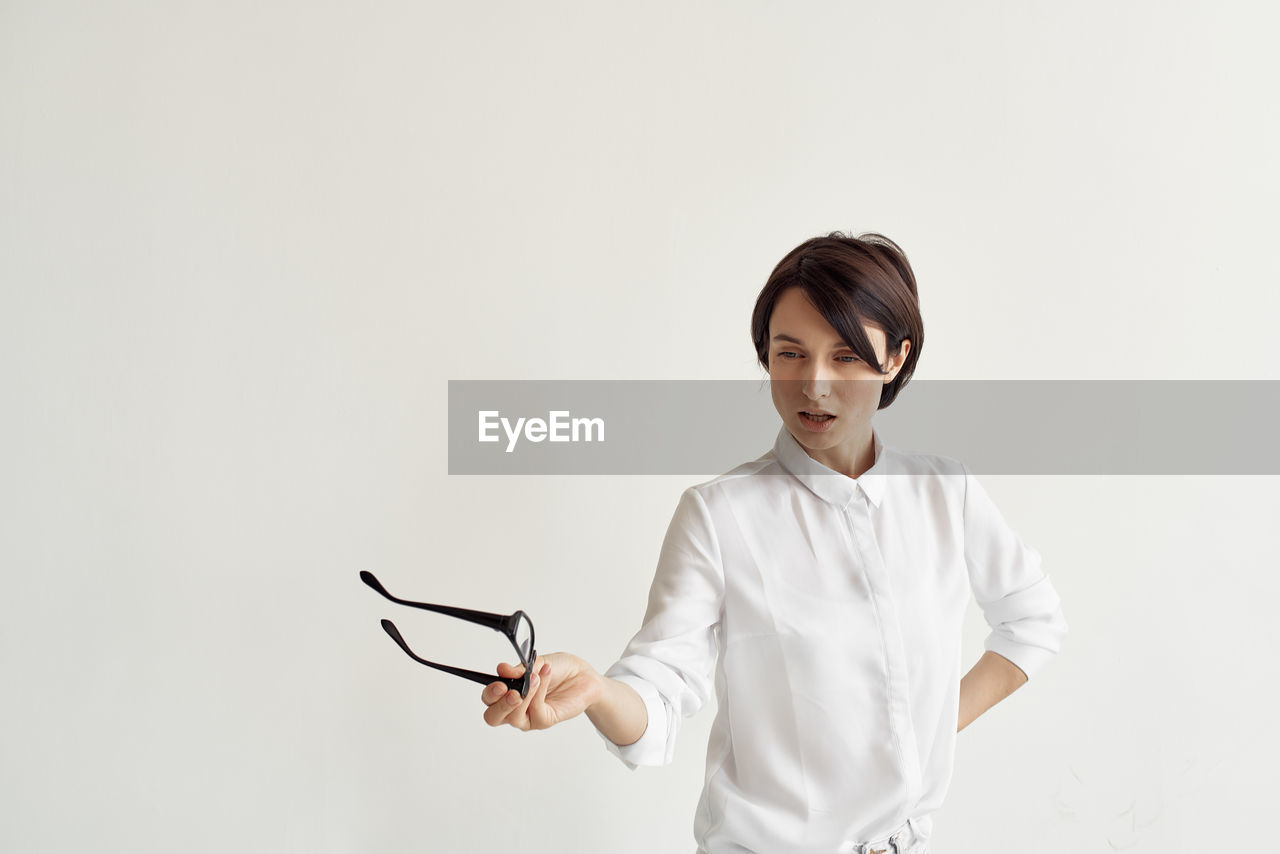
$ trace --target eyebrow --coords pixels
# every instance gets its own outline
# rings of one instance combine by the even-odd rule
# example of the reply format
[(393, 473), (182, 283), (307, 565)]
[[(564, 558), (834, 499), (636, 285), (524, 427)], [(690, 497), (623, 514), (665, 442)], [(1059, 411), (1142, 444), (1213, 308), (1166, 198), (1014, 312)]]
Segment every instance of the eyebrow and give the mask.
[[(805, 346), (801, 340), (792, 336), (784, 334), (777, 334), (772, 337), (771, 341), (782, 341), (792, 343), (801, 346)], [(832, 349), (854, 349), (848, 344), (842, 340), (833, 345)]]

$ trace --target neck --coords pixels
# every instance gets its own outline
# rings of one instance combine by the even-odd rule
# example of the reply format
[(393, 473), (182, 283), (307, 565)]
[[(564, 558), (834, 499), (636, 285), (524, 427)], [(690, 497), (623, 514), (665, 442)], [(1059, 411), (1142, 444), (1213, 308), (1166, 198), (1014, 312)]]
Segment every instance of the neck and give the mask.
[(839, 446), (819, 451), (805, 450), (813, 459), (834, 470), (854, 479), (858, 478), (875, 463), (875, 451), (872, 427), (868, 425), (858, 434)]

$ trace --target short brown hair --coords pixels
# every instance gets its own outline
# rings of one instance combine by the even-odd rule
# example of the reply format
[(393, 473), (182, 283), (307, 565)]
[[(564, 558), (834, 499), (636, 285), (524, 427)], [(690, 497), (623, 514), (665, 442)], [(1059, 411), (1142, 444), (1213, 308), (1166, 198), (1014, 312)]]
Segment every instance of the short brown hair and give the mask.
[(886, 333), (887, 357), (899, 352), (904, 338), (913, 342), (899, 374), (883, 388), (878, 410), (888, 407), (911, 378), (923, 345), (923, 327), (914, 275), (903, 250), (893, 241), (879, 233), (864, 233), (854, 238), (837, 231), (805, 241), (787, 254), (774, 269), (757, 298), (750, 325), (759, 363), (768, 371), (769, 322), (778, 299), (787, 288), (798, 287), (859, 358), (886, 375), (861, 325), (865, 323), (879, 327)]

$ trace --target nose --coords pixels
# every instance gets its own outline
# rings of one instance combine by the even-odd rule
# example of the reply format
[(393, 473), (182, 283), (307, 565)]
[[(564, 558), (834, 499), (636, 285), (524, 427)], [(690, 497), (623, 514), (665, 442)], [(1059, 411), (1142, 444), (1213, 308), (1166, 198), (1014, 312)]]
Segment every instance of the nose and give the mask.
[(826, 398), (830, 395), (832, 378), (835, 368), (824, 364), (820, 364), (817, 359), (806, 364), (801, 381), (801, 391), (809, 400), (816, 401)]

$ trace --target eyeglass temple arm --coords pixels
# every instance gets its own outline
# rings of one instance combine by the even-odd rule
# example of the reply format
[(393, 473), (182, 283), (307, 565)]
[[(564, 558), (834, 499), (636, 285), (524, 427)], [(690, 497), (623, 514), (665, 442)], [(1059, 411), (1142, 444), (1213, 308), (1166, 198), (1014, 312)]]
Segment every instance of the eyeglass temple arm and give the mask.
[(398, 598), (389, 593), (373, 574), (367, 571), (360, 571), (360, 577), (362, 581), (388, 599), (399, 604), (447, 615), (483, 625), (502, 632), (511, 616), (455, 607), (415, 602)]
[(507, 678), (432, 662), (419, 656), (411, 650), (403, 639), (395, 625), (390, 620), (383, 619), (380, 623), (386, 632), (400, 647), (407, 654), (412, 658), (422, 664), (449, 673), (486, 685), (496, 681), (506, 684), (510, 689), (519, 691), (524, 683), (523, 677), (513, 678)]

